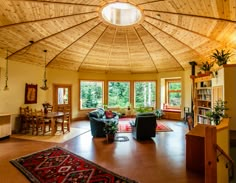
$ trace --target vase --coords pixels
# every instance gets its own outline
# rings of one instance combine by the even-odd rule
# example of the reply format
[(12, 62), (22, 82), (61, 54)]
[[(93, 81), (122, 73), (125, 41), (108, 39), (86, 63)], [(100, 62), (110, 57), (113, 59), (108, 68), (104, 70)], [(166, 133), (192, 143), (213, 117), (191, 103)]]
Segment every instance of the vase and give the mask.
[(115, 134), (106, 134), (106, 139), (108, 143), (110, 143), (114, 142), (115, 136)]

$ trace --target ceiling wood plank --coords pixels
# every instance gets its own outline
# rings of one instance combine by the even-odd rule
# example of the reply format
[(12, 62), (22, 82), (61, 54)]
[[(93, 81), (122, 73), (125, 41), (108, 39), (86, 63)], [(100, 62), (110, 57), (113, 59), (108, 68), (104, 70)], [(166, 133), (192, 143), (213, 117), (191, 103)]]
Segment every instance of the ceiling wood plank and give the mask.
[(17, 23), (11, 24), (0, 26), (0, 29), (5, 28), (11, 27), (12, 26), (23, 25), (33, 23), (45, 21), (49, 21), (50, 19), (50, 21), (63, 18), (76, 16), (81, 15), (96, 13), (98, 12), (94, 11), (91, 11), (93, 12), (88, 12), (75, 14), (71, 15), (66, 15), (58, 17), (48, 18), (36, 20), (30, 21), (21, 22)]
[(161, 43), (155, 38), (157, 37), (155, 37), (142, 25), (141, 25), (149, 34), (152, 38), (156, 40), (163, 48), (165, 50), (167, 51), (165, 52), (169, 52), (168, 53), (178, 64), (182, 69), (183, 70), (184, 70), (183, 66), (182, 66), (172, 53)]
[[(106, 28), (104, 30), (97, 39), (94, 43), (90, 49), (86, 54), (82, 61), (77, 70), (79, 72), (80, 69), (82, 65), (91, 51), (94, 47), (105, 32), (107, 30), (108, 26), (106, 26)], [(96, 26), (96, 27), (101, 24), (101, 23)]]
[(176, 38), (170, 34), (157, 27), (157, 26), (145, 20), (145, 22), (146, 22), (151, 25), (153, 26), (160, 31), (165, 34), (172, 38), (181, 44), (188, 48), (194, 52), (200, 57), (202, 57), (200, 53), (185, 43)]
[[(135, 27), (133, 28), (135, 32), (137, 35), (137, 36), (142, 43), (142, 44), (144, 47), (149, 56), (152, 61), (152, 62), (155, 67), (156, 72), (158, 73), (158, 70), (156, 65), (153, 59), (148, 50), (141, 37), (140, 36), (140, 35), (136, 29)], [(143, 27), (142, 24), (141, 26)]]
[[(44, 40), (59, 34), (65, 31), (76, 27), (80, 25), (91, 21), (95, 19), (98, 19), (98, 17), (94, 17), (96, 18), (90, 19), (79, 24), (77, 24), (73, 26), (58, 32), (54, 34), (52, 34), (49, 36), (43, 38), (34, 42), (33, 45), (35, 45), (35, 44), (40, 42)], [(24, 47), (20, 49), (15, 52), (14, 52), (7, 57), (9, 58), (11, 57), (23, 50), (30, 46), (32, 46), (32, 44), (28, 44), (30, 45), (27, 45)]]
[(68, 45), (68, 46), (63, 49), (49, 61), (46, 66), (48, 66), (58, 57), (65, 51), (78, 41), (83, 37), (85, 36), (91, 31), (99, 25), (102, 23), (100, 21), (99, 23), (89, 30), (84, 34), (79, 37), (74, 41)]
[(111, 59), (111, 55), (112, 53), (113, 47), (115, 40), (117, 32), (117, 28), (116, 27), (112, 41), (112, 43), (110, 47), (109, 54), (107, 61), (107, 64), (109, 68), (109, 63)]
[(211, 37), (207, 36), (203, 34), (201, 34), (198, 32), (191, 30), (175, 24), (165, 21), (162, 20), (157, 18), (152, 17), (148, 15), (146, 15), (146, 17), (159, 21), (165, 23), (169, 25), (172, 25), (173, 26), (189, 32), (191, 32), (195, 34), (208, 39), (212, 41), (218, 42), (218, 43), (222, 44), (220, 41), (216, 40)]
[(153, 0), (155, 1), (149, 1), (141, 3), (136, 4), (137, 6), (149, 4), (161, 2), (166, 0), (155, 0), (157, 1)]
[(86, 6), (89, 7), (100, 7), (99, 5), (87, 4), (83, 3), (79, 3), (65, 2), (50, 1), (40, 0), (12, 0), (15, 1), (21, 1), (32, 2), (36, 3), (34, 2), (39, 3), (44, 3), (51, 4), (49, 3), (55, 4), (70, 5)]
[(236, 20), (232, 20), (220, 18), (205, 16), (190, 14), (181, 13), (171, 12), (165, 11), (155, 10), (143, 9), (144, 13), (145, 11), (150, 12), (154, 12), (161, 13), (170, 14), (183, 16), (196, 17), (205, 19), (209, 19), (219, 21), (224, 21), (232, 23), (236, 23)]

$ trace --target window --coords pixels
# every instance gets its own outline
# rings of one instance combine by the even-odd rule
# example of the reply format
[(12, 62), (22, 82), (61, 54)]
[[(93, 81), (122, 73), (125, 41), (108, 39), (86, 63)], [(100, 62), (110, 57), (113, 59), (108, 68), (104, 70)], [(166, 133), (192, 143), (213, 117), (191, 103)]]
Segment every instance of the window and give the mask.
[(57, 96), (58, 100), (57, 103), (60, 104), (68, 104), (68, 88), (58, 88), (58, 98)]
[(94, 108), (101, 107), (103, 102), (103, 82), (101, 81), (80, 81), (80, 108), (83, 109), (89, 109)]
[(166, 100), (167, 108), (180, 108), (181, 102), (181, 81), (180, 79), (177, 79), (173, 80), (166, 80), (166, 93), (167, 91)]
[(135, 108), (142, 107), (155, 107), (156, 105), (156, 82), (152, 81), (147, 81), (143, 82), (135, 82), (134, 91), (135, 89)]
[(142, 15), (139, 9), (131, 4), (123, 2), (112, 2), (114, 3), (110, 3), (103, 8), (102, 11), (102, 17), (108, 22), (115, 25), (122, 26), (132, 25), (136, 23), (140, 20)]
[(128, 107), (128, 106), (130, 102), (130, 82), (117, 82), (112, 81), (108, 82), (108, 107), (119, 107), (124, 108)]

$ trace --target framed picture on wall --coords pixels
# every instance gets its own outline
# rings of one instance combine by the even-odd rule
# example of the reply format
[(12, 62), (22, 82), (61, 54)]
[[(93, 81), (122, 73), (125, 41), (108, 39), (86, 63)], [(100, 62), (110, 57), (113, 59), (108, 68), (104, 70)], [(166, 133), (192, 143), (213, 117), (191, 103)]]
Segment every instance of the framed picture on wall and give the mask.
[(25, 89), (25, 104), (32, 104), (37, 103), (37, 85), (31, 84), (27, 84), (26, 82)]

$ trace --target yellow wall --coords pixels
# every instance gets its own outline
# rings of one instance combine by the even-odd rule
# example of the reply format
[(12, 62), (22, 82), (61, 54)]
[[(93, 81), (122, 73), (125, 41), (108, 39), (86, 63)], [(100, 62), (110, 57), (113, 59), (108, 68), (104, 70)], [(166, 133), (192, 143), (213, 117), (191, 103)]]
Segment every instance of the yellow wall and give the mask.
[[(25, 84), (27, 83), (38, 84), (38, 91), (37, 104), (30, 104), (29, 106), (33, 108), (42, 108), (42, 103), (47, 102), (52, 103), (52, 84), (72, 84), (72, 102), (73, 112), (72, 117), (74, 118), (86, 116), (88, 111), (79, 111), (79, 80), (84, 80), (88, 79), (95, 80), (100, 80), (109, 81), (116, 80), (127, 81), (131, 81), (131, 86), (134, 81), (147, 80), (153, 80), (157, 82), (157, 108), (160, 108), (161, 80), (162, 78), (181, 77), (183, 86), (182, 84), (183, 89), (182, 94), (182, 109), (185, 105), (190, 107), (191, 103), (190, 99), (191, 93), (190, 91), (191, 81), (189, 77), (191, 71), (170, 72), (151, 74), (109, 74), (77, 72), (63, 70), (51, 69), (47, 69), (47, 75), (49, 90), (45, 91), (41, 90), (40, 87), (43, 83), (42, 81), (43, 77), (44, 67), (21, 63), (9, 60), (9, 78), (8, 85), (11, 90), (3, 91), (5, 83), (5, 59), (0, 58), (0, 71), (1, 76), (0, 81), (0, 113), (9, 113), (13, 115), (19, 115), (19, 107), (24, 105)], [(133, 94), (133, 89), (131, 89), (131, 97)], [(105, 98), (105, 103), (107, 102), (107, 98)], [(105, 87), (105, 92), (107, 89)], [(130, 99), (133, 101), (133, 98)]]
[[(225, 118), (221, 121), (220, 125), (216, 126), (217, 130), (217, 137), (216, 135), (217, 141), (217, 145), (219, 145), (224, 151), (228, 156), (229, 154), (229, 118)], [(224, 183), (228, 182), (229, 175), (228, 174), (228, 170), (226, 167), (226, 163), (227, 161), (223, 155), (222, 155), (217, 158), (219, 158), (219, 162), (217, 164), (217, 183)]]

